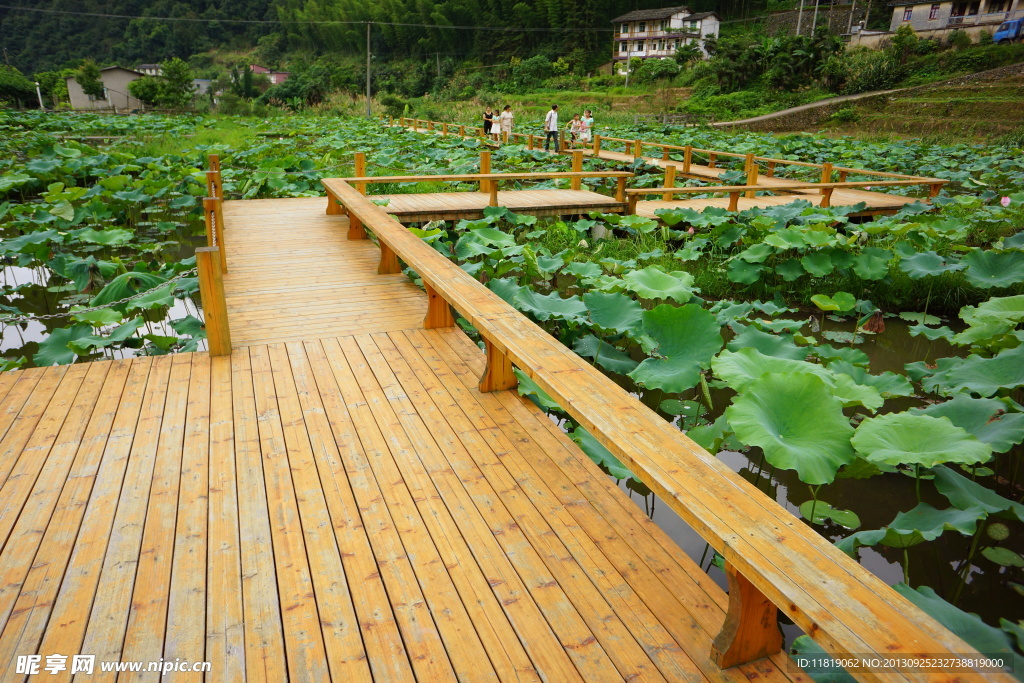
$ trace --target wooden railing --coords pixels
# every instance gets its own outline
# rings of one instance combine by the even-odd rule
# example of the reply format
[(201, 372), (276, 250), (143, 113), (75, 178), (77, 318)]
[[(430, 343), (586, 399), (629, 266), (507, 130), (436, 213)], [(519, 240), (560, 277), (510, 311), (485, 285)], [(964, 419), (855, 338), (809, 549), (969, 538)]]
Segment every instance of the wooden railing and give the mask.
[[(786, 192), (805, 189), (811, 189), (819, 191), (821, 195), (820, 207), (827, 208), (831, 206), (831, 197), (836, 189), (859, 189), (883, 187), (929, 185), (929, 198), (935, 197), (943, 184), (949, 181), (934, 179), (877, 181), (831, 182), (819, 183), (788, 183), (779, 187), (767, 187), (758, 185), (673, 187), (667, 178), (666, 186), (659, 188), (633, 188), (625, 190), (628, 197), (627, 214), (635, 213), (639, 198), (644, 195), (661, 194), (664, 201), (669, 201), (672, 196), (682, 194), (727, 194), (729, 198), (728, 210), (737, 211), (740, 196), (745, 195), (752, 198), (758, 192)], [(805, 198), (815, 195), (804, 195)]]
[(206, 229), (207, 247), (196, 249), (196, 260), (208, 347), (211, 356), (231, 355), (231, 343), (222, 275), (228, 271), (224, 230), (222, 180), (218, 155), (208, 155), (210, 169), (206, 174), (208, 195), (203, 201)]
[[(401, 259), (421, 277), (429, 298), (425, 327), (450, 326), (454, 321), (449, 305), (474, 326), (484, 340), (487, 365), (479, 384), (482, 392), (515, 387), (514, 365), (530, 377), (579, 423), (589, 431), (725, 558), (730, 600), (724, 626), (714, 642), (712, 657), (724, 669), (779, 652), (783, 642), (775, 617), (779, 608), (827, 651), (838, 656), (874, 653), (883, 658), (905, 655), (975, 654), (973, 649), (701, 447), (443, 256), (344, 180), (331, 179), (329, 191), (350, 217), (373, 232), (381, 246), (381, 272), (396, 272)], [(858, 674), (867, 680), (1011, 680), (1006, 675), (924, 672), (896, 664)]]

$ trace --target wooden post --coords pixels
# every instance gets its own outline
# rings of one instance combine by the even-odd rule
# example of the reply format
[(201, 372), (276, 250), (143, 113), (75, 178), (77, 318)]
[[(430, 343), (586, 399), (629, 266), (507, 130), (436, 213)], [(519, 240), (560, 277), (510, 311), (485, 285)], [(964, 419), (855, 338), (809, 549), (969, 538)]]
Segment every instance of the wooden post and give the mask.
[(630, 194), (628, 197), (626, 212), (627, 215), (635, 215), (639, 198), (639, 195), (635, 194)]
[(937, 196), (941, 190), (943, 184), (939, 183), (930, 184), (929, 198), (933, 198)]
[[(354, 152), (354, 172), (356, 177), (366, 177), (366, 155), (362, 152)], [(367, 184), (364, 182), (355, 183), (356, 190), (360, 193), (366, 195)]]
[(442, 123), (442, 126), (441, 133), (443, 137), (448, 135), (448, 123)]
[(460, 125), (459, 128), (459, 133), (461, 137), (466, 137), (465, 129), (465, 125)]
[(638, 158), (642, 157), (643, 144), (642, 140), (638, 139), (634, 141), (634, 157)]
[(221, 171), (221, 168), (219, 159), (219, 155), (215, 154), (209, 154), (208, 157), (209, 170), (219, 175)]
[(385, 242), (379, 240), (379, 245), (381, 253), (380, 262), (378, 268), (378, 274), (396, 274), (402, 272), (397, 256)]
[(207, 193), (207, 197), (221, 197), (221, 193), (219, 185), (219, 175), (214, 171), (206, 171)]
[(821, 208), (829, 208), (831, 205), (831, 198), (834, 188), (830, 187), (822, 189), (822, 200), (820, 204)]
[(782, 649), (783, 638), (777, 622), (777, 607), (727, 561), (725, 567), (729, 591), (729, 602), (727, 614), (722, 629), (713, 641), (711, 657), (722, 670), (775, 654)]
[(497, 180), (488, 181), (489, 185), (489, 206), (495, 207), (498, 206), (498, 184), (499, 184)]
[(821, 183), (828, 183), (832, 182), (832, 162), (826, 162), (822, 166)]
[(775, 160), (768, 163), (768, 169), (766, 175), (768, 177), (774, 177), (774, 175), (776, 164)]
[[(572, 172), (582, 172), (583, 153), (580, 149), (572, 152)], [(582, 178), (577, 176), (571, 179), (571, 190), (581, 190)]]
[(220, 268), (222, 272), (227, 272), (226, 247), (224, 236), (224, 225), (221, 201), (213, 197), (208, 197), (203, 200), (204, 211), (207, 227), (207, 235), (208, 247), (219, 247)]
[[(747, 155), (746, 159), (747, 175), (747, 180), (746, 184), (749, 186), (756, 186), (759, 172), (755, 156), (753, 153)], [(756, 190), (748, 190), (746, 194), (747, 199), (756, 197)]]
[[(480, 174), (491, 174), (491, 151), (485, 150), (480, 152)], [(492, 181), (488, 180), (480, 180), (480, 192), (490, 193), (491, 185)]]
[(662, 156), (662, 160), (664, 161), (668, 161), (669, 159), (669, 149), (667, 146), (663, 145), (662, 146), (663, 151)]
[[(677, 168), (675, 164), (671, 164), (666, 167), (664, 185), (667, 188), (675, 187), (676, 172)], [(670, 201), (673, 197), (672, 193), (666, 193), (662, 195), (662, 201)]]
[(595, 135), (594, 137), (593, 150), (593, 154), (596, 156), (600, 154), (601, 148), (601, 135)]
[(533, 150), (534, 148), (534, 135), (532, 134), (528, 134), (527, 137), (527, 149), (529, 150)]
[(220, 249), (216, 247), (199, 247), (195, 252), (199, 283), (210, 356), (231, 355), (231, 343), (223, 284)]
[(367, 234), (362, 222), (355, 212), (350, 210), (348, 211), (349, 223), (349, 228), (347, 236), (347, 239), (354, 240), (367, 239)]
[(424, 319), (424, 329), (430, 329), (452, 327), (455, 325), (455, 320), (448, 302), (432, 287), (428, 283), (424, 282), (424, 286), (428, 297), (428, 307), (426, 315)]
[(684, 151), (684, 157), (683, 174), (689, 174), (692, 162), (692, 153), (693, 149), (691, 145), (686, 145)]
[(479, 391), (484, 393), (515, 388), (518, 382), (511, 363), (507, 356), (492, 344), (490, 340), (485, 339), (485, 351), (487, 362), (485, 371), (479, 382)]
[(733, 191), (729, 193), (729, 200), (728, 211), (738, 211), (738, 202), (741, 192), (739, 191)]
[(848, 171), (843, 170), (845, 171), (840, 171), (839, 176), (839, 182), (843, 183), (847, 182), (848, 176)]
[(428, 131), (432, 131), (435, 129), (433, 121), (428, 120), (426, 123), (427, 123), (427, 129)]
[(711, 168), (715, 168), (716, 166), (717, 154), (713, 153), (709, 153), (709, 160), (708, 167)]
[(616, 202), (625, 202), (626, 177), (624, 176), (617, 177), (616, 198)]

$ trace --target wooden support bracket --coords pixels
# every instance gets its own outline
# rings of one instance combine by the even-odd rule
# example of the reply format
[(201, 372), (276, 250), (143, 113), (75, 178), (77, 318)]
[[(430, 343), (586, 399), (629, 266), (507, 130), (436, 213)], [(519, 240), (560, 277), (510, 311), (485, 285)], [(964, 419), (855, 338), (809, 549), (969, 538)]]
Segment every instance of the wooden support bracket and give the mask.
[(835, 188), (823, 188), (822, 193), (822, 199), (820, 205), (823, 208), (829, 208), (831, 205), (831, 197)]
[(729, 602), (726, 617), (722, 629), (713, 641), (711, 657), (723, 670), (772, 655), (780, 651), (783, 645), (783, 636), (777, 622), (777, 608), (730, 563), (726, 561), (725, 570), (728, 582)]
[(424, 285), (428, 299), (428, 306), (426, 315), (424, 319), (424, 328), (428, 329), (452, 327), (456, 324), (449, 304), (435, 289), (425, 282)]
[(643, 140), (637, 139), (634, 143), (634, 157), (638, 158), (642, 157), (643, 147)]
[(380, 261), (378, 268), (378, 274), (396, 274), (402, 272), (397, 255), (394, 252), (386, 243), (380, 240), (379, 245), (381, 254)]
[(939, 183), (934, 183), (930, 185), (929, 198), (933, 198), (937, 196), (941, 190), (943, 184)]
[(196, 249), (195, 253), (209, 352), (211, 356), (231, 355), (231, 343), (223, 284), (223, 273), (221, 267), (221, 256), (217, 247), (202, 247)]
[(333, 194), (328, 190), (327, 196), (328, 202), (326, 210), (326, 215), (344, 215), (346, 211)]
[(349, 231), (348, 229), (347, 239), (352, 240), (358, 240), (367, 239), (367, 234), (362, 222), (353, 212), (349, 212)]
[(480, 392), (485, 393), (516, 388), (518, 380), (513, 371), (513, 367), (508, 357), (494, 346), (490, 341), (485, 339), (486, 368), (480, 380), (479, 387)]
[(630, 194), (628, 198), (626, 212), (627, 215), (635, 215), (638, 203), (639, 195), (634, 194)]
[(741, 192), (737, 191), (732, 191), (734, 192), (729, 192), (729, 200), (728, 211), (738, 211), (738, 203), (740, 196)]

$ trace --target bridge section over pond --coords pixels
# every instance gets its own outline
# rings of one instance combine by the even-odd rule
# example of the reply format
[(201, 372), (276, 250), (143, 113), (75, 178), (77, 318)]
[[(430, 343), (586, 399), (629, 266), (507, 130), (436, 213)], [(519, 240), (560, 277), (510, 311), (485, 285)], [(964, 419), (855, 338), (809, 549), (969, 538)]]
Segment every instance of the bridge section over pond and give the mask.
[[(973, 653), (972, 649), (431, 248), (351, 186), (334, 182), (332, 198), (208, 203), (211, 247), (197, 251), (211, 352), (9, 371), (0, 382), (0, 679), (20, 681), (19, 655), (95, 654), (96, 674), (75, 680), (115, 680), (99, 661), (210, 661), (210, 673), (174, 673), (175, 681), (530, 680), (808, 680), (781, 651), (777, 607), (832, 653)], [(725, 558), (730, 593), (726, 594), (539, 409), (516, 394), (513, 364), (540, 384), (569, 414), (628, 465)], [(1002, 674), (926, 672), (900, 666), (858, 673), (867, 680), (1004, 680)], [(454, 325), (452, 306), (481, 333), (483, 350)], [(398, 271), (399, 259), (415, 269), (426, 285), (421, 293)], [(117, 680), (161, 680), (157, 673), (123, 674)], [(292, 306), (279, 320), (264, 313)], [(70, 680), (69, 668), (46, 679)]]

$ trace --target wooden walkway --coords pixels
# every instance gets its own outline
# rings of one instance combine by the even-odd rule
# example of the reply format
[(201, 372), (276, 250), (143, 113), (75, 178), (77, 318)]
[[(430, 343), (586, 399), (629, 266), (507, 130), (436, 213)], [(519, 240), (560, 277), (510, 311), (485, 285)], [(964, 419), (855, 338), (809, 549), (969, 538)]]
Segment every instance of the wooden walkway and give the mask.
[[(723, 623), (728, 598), (546, 415), (513, 391), (479, 392), (485, 356), (458, 328), (422, 330), (425, 297), (395, 277), (368, 274), (372, 242), (346, 242), (347, 218), (323, 215), (324, 199), (225, 203), (229, 309), (237, 347), (229, 357), (199, 353), (14, 371), (0, 376), (0, 679), (15, 682), (17, 655), (96, 654), (96, 674), (75, 680), (113, 681), (99, 670), (100, 662), (176, 660), (212, 662), (206, 681), (503, 680), (808, 680), (788, 670), (784, 653), (722, 671), (711, 659), (711, 641)], [(201, 681), (201, 673), (174, 673), (168, 681)], [(119, 680), (163, 680), (151, 674), (121, 674)], [(70, 681), (68, 670), (44, 680)]]
[[(483, 217), (485, 208), (489, 206), (489, 194), (482, 192), (448, 192), (444, 193), (375, 195), (369, 198), (376, 200), (386, 200), (385, 210), (403, 223), (437, 220), (475, 220)], [(612, 197), (586, 190), (498, 190), (496, 203), (516, 213), (540, 216), (551, 216), (581, 214), (597, 211), (608, 213), (621, 213), (626, 206)]]

